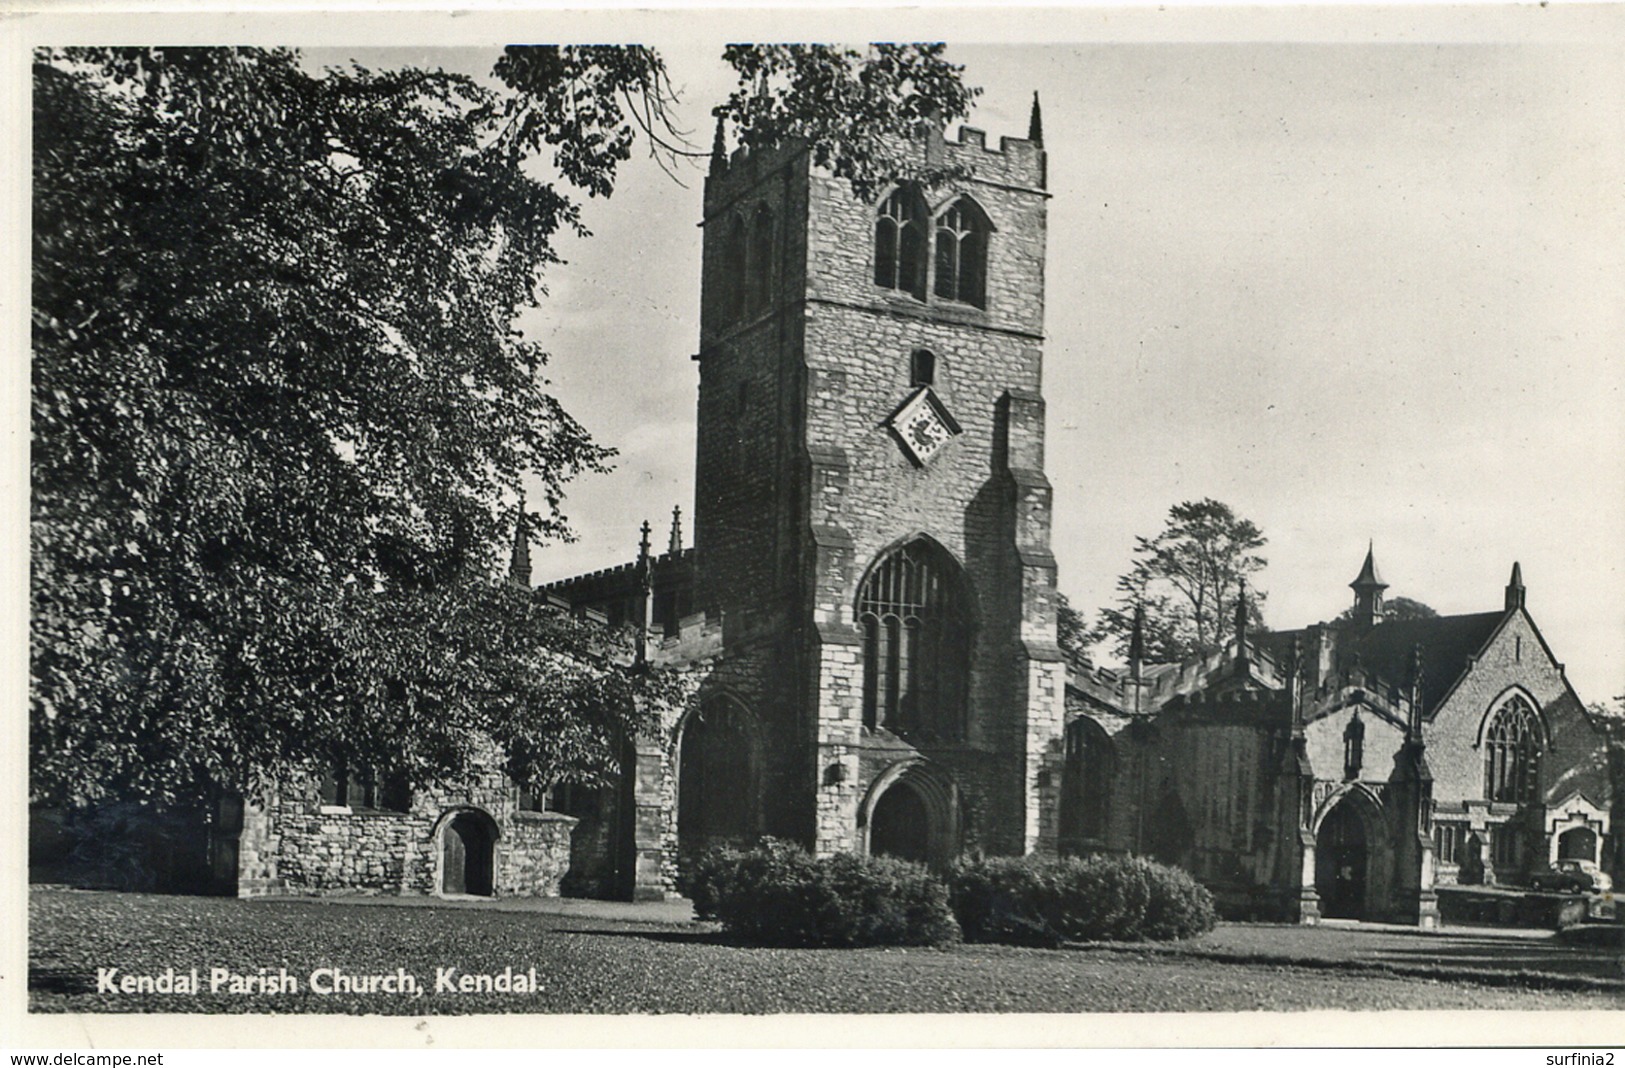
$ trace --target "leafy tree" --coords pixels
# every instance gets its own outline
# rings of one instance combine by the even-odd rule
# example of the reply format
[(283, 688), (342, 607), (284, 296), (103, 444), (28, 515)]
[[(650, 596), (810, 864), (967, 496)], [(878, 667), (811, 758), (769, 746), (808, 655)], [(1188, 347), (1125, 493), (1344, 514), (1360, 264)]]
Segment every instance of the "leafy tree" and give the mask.
[[(1384, 598), (1383, 618), (1385, 622), (1399, 622), (1422, 619), (1437, 618), (1438, 612), (1426, 604), (1407, 597)], [(1337, 616), (1338, 623), (1354, 619), (1355, 609), (1352, 605)]]
[[(1118, 604), (1103, 610), (1090, 636), (1091, 641), (1109, 643), (1117, 657), (1127, 657), (1136, 605), (1144, 609), (1145, 656), (1150, 661), (1169, 662), (1220, 648), (1228, 637), (1242, 583), (1262, 571), (1267, 561), (1258, 552), (1268, 541), (1256, 525), (1237, 516), (1227, 504), (1210, 499), (1173, 505), (1164, 530), (1152, 538), (1137, 537), (1132, 568), (1117, 580)], [(1266, 595), (1248, 582), (1247, 603), (1250, 628), (1263, 628), (1261, 609)]]
[(1057, 621), (1058, 641), (1059, 647), (1075, 660), (1086, 659), (1088, 647), (1090, 643), (1087, 624), (1083, 614), (1073, 607), (1065, 594), (1058, 593)]
[[(683, 153), (661, 57), (643, 48), (509, 48), (495, 68), (511, 94), (439, 71), (309, 70), (286, 49), (43, 49), (35, 54), (31, 562), (31, 793), (39, 801), (91, 800), (108, 795), (173, 802), (288, 775), (309, 762), (343, 755), (426, 782), (465, 770), (493, 737), (522, 781), (600, 781), (613, 769), (616, 741), (649, 725), (650, 702), (681, 698), (677, 679), (631, 668), (628, 640), (539, 609), (527, 592), (498, 579), (516, 525), (521, 477), (534, 488), (521, 522), (538, 540), (570, 536), (561, 503), (569, 479), (612, 458), (545, 390), (545, 355), (516, 332), (516, 315), (536, 302), (558, 231), (583, 231), (577, 191), (604, 197), (640, 135), (658, 152)], [(815, 84), (840, 91), (823, 111), (798, 98), (813, 86), (780, 75), (812, 60), (775, 48), (729, 50), (754, 87), (740, 137), (807, 136), (855, 181), (871, 174), (867, 135), (844, 136), (838, 100), (864, 99), (885, 131), (917, 114), (920, 91), (958, 78), (931, 46), (879, 46)], [(550, 149), (553, 179), (536, 177), (527, 158)], [(970, 99), (935, 87), (946, 112)]]
[(734, 129), (739, 140), (755, 148), (793, 140), (807, 143), (814, 163), (847, 180), (859, 198), (871, 199), (893, 180), (916, 181), (929, 185), (964, 176), (962, 171), (930, 162), (907, 150), (922, 124), (966, 118), (980, 90), (963, 83), (962, 68), (945, 61), (943, 44), (876, 43), (863, 51), (835, 45), (740, 45), (727, 47), (723, 56), (740, 74), (740, 85), (714, 113)]
[[(739, 87), (713, 111), (722, 141), (725, 127), (735, 143), (761, 149), (792, 141), (806, 144), (814, 163), (847, 180), (858, 197), (871, 200), (888, 182), (903, 180), (934, 184), (965, 175), (960, 169), (936, 165), (912, 149), (922, 124), (965, 119), (981, 90), (963, 83), (963, 68), (946, 61), (942, 43), (875, 43), (862, 50), (836, 45), (731, 45), (722, 54), (739, 76)], [(494, 73), (520, 94), (507, 107), (514, 144), (532, 150), (551, 145), (556, 169), (592, 192), (608, 195), (609, 185), (600, 181), (603, 162), (628, 159), (637, 135), (643, 134), (650, 152), (668, 167), (681, 157), (698, 155), (671, 117), (675, 100), (662, 57), (647, 48), (592, 46), (512, 46), (499, 59)], [(578, 106), (583, 95), (594, 101), (591, 109)]]

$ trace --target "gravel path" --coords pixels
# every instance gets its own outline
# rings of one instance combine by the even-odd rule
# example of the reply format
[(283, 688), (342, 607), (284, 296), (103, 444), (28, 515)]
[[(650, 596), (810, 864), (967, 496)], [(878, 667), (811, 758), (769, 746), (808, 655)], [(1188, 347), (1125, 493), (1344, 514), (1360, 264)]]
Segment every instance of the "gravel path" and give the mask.
[[(297, 1012), (411, 1014), (452, 1013), (1114, 1012), (1345, 1009), (1618, 1009), (1625, 1006), (1621, 990), (1543, 990), (1440, 982), (1422, 978), (1213, 961), (1144, 951), (1085, 949), (1051, 951), (969, 946), (948, 950), (772, 950), (728, 946), (710, 928), (519, 911), (447, 907), (386, 908), (306, 901), (243, 901), (35, 890), (31, 898), (30, 1005), (39, 1012)], [(421, 997), (387, 993), (321, 996), (310, 991), (307, 976), (326, 966), (354, 975), (412, 973), (427, 990)], [(97, 993), (97, 969), (111, 967), (133, 976), (199, 968), (206, 988), (199, 995)], [(539, 993), (433, 993), (437, 967), (475, 975), (537, 971)], [(285, 968), (301, 982), (297, 993), (232, 995), (207, 991), (208, 969), (217, 966), (250, 975)]]

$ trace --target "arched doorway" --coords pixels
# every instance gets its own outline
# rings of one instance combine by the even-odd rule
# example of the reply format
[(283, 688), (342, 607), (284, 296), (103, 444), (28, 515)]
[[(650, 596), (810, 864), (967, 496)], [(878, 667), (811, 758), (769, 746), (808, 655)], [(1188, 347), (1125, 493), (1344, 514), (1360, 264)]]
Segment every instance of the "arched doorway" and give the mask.
[(465, 894), (490, 897), (494, 890), (495, 829), (489, 817), (472, 811), (464, 811), (456, 814), (447, 822), (441, 836), (441, 892), (445, 894)]
[(1337, 804), (1324, 819), (1316, 838), (1316, 889), (1319, 896), (1321, 914), (1329, 918), (1364, 919), (1367, 908), (1366, 894), (1370, 849), (1365, 822), (1353, 803), (1345, 801)]
[(761, 827), (759, 778), (761, 758), (757, 725), (749, 712), (730, 698), (710, 702), (685, 722), (679, 746), (678, 789), (678, 822), (679, 852), (684, 856), (694, 856), (716, 846), (748, 846), (759, 836)]
[(1558, 839), (1558, 860), (1579, 860), (1595, 862), (1599, 859), (1597, 853), (1598, 837), (1594, 831), (1586, 827), (1575, 827), (1563, 832)]
[(890, 856), (926, 864), (930, 859), (931, 825), (926, 803), (917, 790), (905, 782), (899, 782), (883, 794), (876, 803), (870, 818), (870, 854)]

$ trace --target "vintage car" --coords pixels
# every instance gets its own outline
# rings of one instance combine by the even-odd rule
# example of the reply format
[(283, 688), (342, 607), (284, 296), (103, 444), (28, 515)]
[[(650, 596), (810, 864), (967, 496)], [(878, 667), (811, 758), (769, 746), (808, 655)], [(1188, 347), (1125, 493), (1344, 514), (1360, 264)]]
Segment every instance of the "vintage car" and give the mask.
[(1532, 876), (1530, 882), (1531, 889), (1578, 892), (1605, 892), (1612, 889), (1611, 877), (1599, 869), (1594, 862), (1582, 860), (1558, 860), (1544, 870)]

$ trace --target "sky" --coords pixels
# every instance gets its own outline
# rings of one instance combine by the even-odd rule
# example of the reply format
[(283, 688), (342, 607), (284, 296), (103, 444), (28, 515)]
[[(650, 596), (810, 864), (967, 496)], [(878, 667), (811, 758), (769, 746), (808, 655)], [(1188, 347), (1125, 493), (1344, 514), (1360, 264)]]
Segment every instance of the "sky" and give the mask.
[[(1024, 136), (1033, 92), (1042, 97), (1051, 188), (1044, 385), (1059, 586), (1088, 617), (1109, 600), (1138, 535), (1155, 535), (1175, 502), (1211, 497), (1226, 502), (1268, 535), (1265, 620), (1281, 629), (1335, 617), (1370, 544), (1392, 595), (1419, 599), (1445, 614), (1499, 610), (1512, 562), (1521, 561), (1531, 613), (1586, 702), (1625, 692), (1625, 160), (1625, 47), (1619, 34), (1544, 43), (1498, 43), (1494, 34), (1429, 43), (1295, 42), (951, 44), (949, 54), (984, 91), (970, 123), (998, 135)], [(546, 297), (522, 325), (553, 354), (548, 377), (565, 407), (619, 453), (614, 473), (576, 481), (564, 506), (580, 540), (532, 553), (537, 582), (630, 561), (645, 518), (662, 546), (673, 506), (692, 514), (702, 163), (674, 179), (639, 155), (625, 166), (613, 197), (584, 204), (591, 238), (562, 242), (567, 263), (548, 272)], [(646, 39), (667, 56), (694, 144), (709, 145), (709, 110), (732, 86), (719, 41)], [(346, 45), (305, 52), (313, 62), (363, 54), (369, 64), (428, 63), (485, 75), (494, 49), (399, 48), (364, 53)]]
[[(1521, 561), (1530, 611), (1587, 702), (1625, 692), (1625, 217), (1625, 55), (1617, 45), (1109, 44), (1083, 46), (952, 46), (950, 54), (985, 91), (971, 122), (993, 135), (1025, 135), (1032, 92), (1041, 93), (1051, 186), (1044, 387), (1060, 588), (1088, 615), (1108, 600), (1138, 535), (1156, 534), (1173, 503), (1213, 496), (1259, 525), (1269, 537), (1266, 620), (1277, 628), (1301, 626), (1341, 612), (1369, 543), (1393, 595), (1420, 599), (1446, 614), (1498, 610), (1512, 562)], [(662, 545), (673, 505), (692, 511), (701, 174), (680, 186), (645, 160), (633, 161), (611, 201), (586, 206), (592, 239), (565, 245), (568, 264), (549, 275), (549, 297), (525, 325), (553, 354), (550, 377), (566, 407), (620, 453), (615, 473), (577, 482), (566, 505), (581, 541), (533, 554), (539, 582), (630, 560), (645, 517)], [(685, 92), (684, 116), (704, 145), (708, 107), (728, 90), (727, 74), (708, 52), (664, 49)]]

